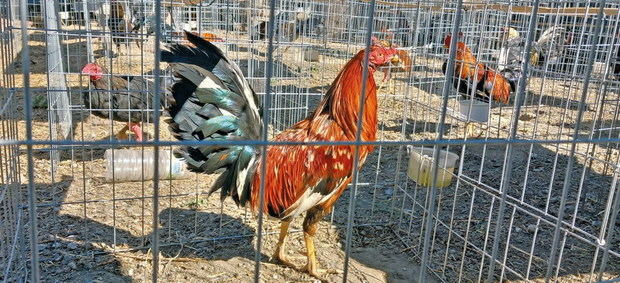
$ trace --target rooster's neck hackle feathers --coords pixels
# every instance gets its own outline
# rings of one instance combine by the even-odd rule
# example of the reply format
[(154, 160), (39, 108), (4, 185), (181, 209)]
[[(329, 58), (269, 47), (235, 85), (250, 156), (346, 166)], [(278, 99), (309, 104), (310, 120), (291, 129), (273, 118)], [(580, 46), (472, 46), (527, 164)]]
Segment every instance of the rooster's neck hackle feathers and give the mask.
[[(344, 132), (346, 137), (354, 140), (356, 133), (361, 91), (362, 91), (364, 50), (360, 50), (344, 67), (333, 82), (323, 99), (312, 116), (311, 123), (313, 123), (319, 115), (326, 114), (338, 124)], [(376, 113), (377, 109), (376, 86), (373, 74), (375, 68), (369, 67), (365, 91), (366, 91), (363, 117), (362, 136), (363, 140), (374, 139), (374, 132), (376, 132)]]

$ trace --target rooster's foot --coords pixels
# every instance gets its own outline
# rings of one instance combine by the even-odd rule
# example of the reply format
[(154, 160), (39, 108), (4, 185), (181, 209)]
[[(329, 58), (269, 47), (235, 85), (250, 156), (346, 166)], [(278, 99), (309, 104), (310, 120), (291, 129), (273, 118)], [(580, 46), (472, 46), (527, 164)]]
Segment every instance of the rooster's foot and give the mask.
[(129, 136), (127, 134), (127, 129), (124, 128), (123, 130), (119, 131), (116, 135), (117, 140), (128, 140), (129, 138)]
[(283, 253), (276, 253), (275, 255), (274, 253), (273, 259), (278, 262), (284, 265), (294, 269), (298, 269), (298, 267), (293, 263), (291, 259), (302, 259), (302, 257), (292, 257), (288, 256)]
[(316, 268), (316, 266), (313, 267), (311, 264), (309, 264), (305, 266), (305, 271), (310, 275), (322, 281), (322, 282), (326, 282), (327, 281), (324, 276), (330, 274), (340, 274), (344, 273), (340, 270), (332, 269), (324, 269)]

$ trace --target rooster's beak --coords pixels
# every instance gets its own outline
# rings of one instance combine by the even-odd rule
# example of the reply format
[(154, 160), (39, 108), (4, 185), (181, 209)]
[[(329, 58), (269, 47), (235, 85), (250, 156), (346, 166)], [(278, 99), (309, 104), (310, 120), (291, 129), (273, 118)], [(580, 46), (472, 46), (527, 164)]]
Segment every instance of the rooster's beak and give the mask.
[(392, 64), (396, 65), (400, 63), (400, 61), (401, 61), (399, 56), (397, 55), (393, 55), (390, 61), (391, 61)]

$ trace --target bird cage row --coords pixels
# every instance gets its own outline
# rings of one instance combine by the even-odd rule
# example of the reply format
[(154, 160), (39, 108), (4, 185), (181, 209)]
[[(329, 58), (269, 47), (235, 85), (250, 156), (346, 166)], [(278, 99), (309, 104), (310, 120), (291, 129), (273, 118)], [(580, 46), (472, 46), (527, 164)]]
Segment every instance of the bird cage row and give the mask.
[[(3, 71), (0, 75), (0, 218), (0, 280), (9, 281), (17, 281), (27, 275), (28, 269), (28, 244), (25, 239), (30, 231), (25, 223), (29, 221), (29, 213), (23, 209), (26, 199), (23, 190), (24, 172), (20, 170), (20, 161), (19, 157), (20, 147), (16, 142), (25, 137), (19, 135), (19, 128), (23, 127), (21, 110), (22, 106), (21, 92), (18, 88), (20, 83), (15, 76)], [(11, 15), (18, 11), (19, 7), (5, 1), (0, 4), (0, 70), (7, 70), (15, 59), (21, 44), (21, 33), (11, 32), (11, 27), (21, 27), (12, 25)]]
[[(395, 178), (394, 204), (398, 208), (398, 232), (430, 272), (445, 281), (523, 279), (558, 277), (568, 280), (575, 274), (583, 274), (582, 281), (600, 280), (604, 270), (617, 270), (618, 255), (615, 218), (617, 189), (616, 185), (618, 165), (617, 142), (575, 145), (556, 141), (613, 137), (616, 130), (619, 88), (616, 58), (620, 52), (618, 2), (606, 2), (603, 9), (593, 2), (565, 3), (538, 1), (534, 3), (467, 3), (461, 11), (456, 4), (429, 4), (420, 8), (410, 7), (403, 12), (417, 15), (410, 19), (415, 30), (411, 52), (411, 72), (396, 73), (390, 94), (404, 93), (410, 105), (401, 129), (413, 140), (441, 137), (456, 142), (441, 148), (448, 152), (439, 162), (446, 163), (450, 152), (460, 157), (454, 169), (455, 185), (434, 192), (420, 189), (425, 182), (407, 180), (412, 176), (410, 158), (404, 149)], [(485, 84), (472, 88), (465, 72), (458, 75), (467, 65), (483, 71), (485, 83), (495, 84), (495, 88), (485, 90)], [(519, 139), (536, 143), (514, 144), (465, 144), (467, 139)], [(457, 38), (454, 77), (449, 78), (449, 46)], [(506, 80), (504, 94), (496, 91), (501, 80)], [(408, 38), (396, 35), (395, 42), (405, 45)], [(529, 61), (527, 75), (523, 69), (524, 58)], [(501, 74), (501, 79), (488, 80), (496, 72)], [(456, 24), (459, 32), (448, 37)], [(534, 4), (540, 4), (535, 15)], [(438, 123), (444, 116), (445, 124)]]

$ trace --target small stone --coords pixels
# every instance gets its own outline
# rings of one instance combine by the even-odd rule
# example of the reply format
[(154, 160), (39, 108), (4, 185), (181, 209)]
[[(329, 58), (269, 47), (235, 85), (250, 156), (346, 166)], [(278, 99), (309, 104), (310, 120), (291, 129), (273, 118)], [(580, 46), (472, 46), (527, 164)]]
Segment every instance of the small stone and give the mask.
[(73, 250), (77, 249), (77, 247), (78, 247), (76, 243), (71, 242), (67, 245), (68, 249)]
[(52, 244), (52, 248), (59, 248), (61, 247), (61, 243), (59, 242), (55, 242)]
[(522, 232), (522, 228), (518, 227), (515, 227), (515, 232), (518, 233)]
[(277, 274), (273, 274), (273, 276), (271, 276), (275, 279), (278, 279), (278, 275)]
[(536, 231), (537, 225), (535, 224), (529, 224), (528, 226), (527, 224), (526, 230), (531, 233), (534, 233)]
[(77, 269), (77, 265), (74, 261), (70, 261), (72, 262), (69, 262), (68, 266), (72, 269), (75, 269), (73, 270)]

